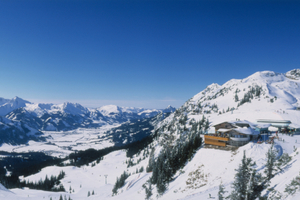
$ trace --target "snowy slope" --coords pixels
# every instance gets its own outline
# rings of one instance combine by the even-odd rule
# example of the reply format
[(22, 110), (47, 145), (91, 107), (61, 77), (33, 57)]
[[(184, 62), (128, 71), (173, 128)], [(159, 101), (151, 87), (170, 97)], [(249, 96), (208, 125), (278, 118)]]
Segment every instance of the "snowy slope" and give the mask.
[[(288, 72), (284, 74), (267, 71), (258, 72), (244, 79), (232, 79), (222, 85), (214, 84), (209, 85), (206, 89), (197, 94), (189, 100), (181, 107), (177, 111), (178, 115), (187, 115), (189, 119), (194, 118), (197, 122), (201, 119), (203, 115), (207, 116), (212, 124), (215, 124), (224, 121), (230, 121), (238, 119), (242, 120), (246, 120), (254, 122), (258, 119), (282, 119), (291, 120), (292, 123), (299, 124), (300, 112), (296, 110), (296, 107), (300, 107), (300, 78), (298, 74), (300, 70), (296, 69)], [(171, 116), (164, 122), (171, 121), (175, 118)]]
[[(194, 96), (191, 100), (187, 102), (190, 106), (195, 105), (196, 109), (200, 103), (203, 111), (208, 110), (207, 108), (215, 104), (217, 107), (214, 111), (222, 113), (232, 109), (240, 109), (244, 110), (255, 109), (265, 110), (276, 109), (294, 109), (296, 105), (300, 102), (300, 77), (292, 78), (285, 74), (290, 74), (291, 72), (284, 74), (277, 73), (269, 71), (264, 71), (262, 72), (258, 72), (244, 79), (239, 80), (237, 79), (232, 79), (221, 86), (217, 84), (213, 84), (209, 86), (203, 91)], [(250, 93), (251, 88), (258, 88), (260, 94), (251, 93), (250, 101), (238, 106), (241, 101), (244, 97), (246, 93)], [(238, 100), (234, 99), (237, 94)]]

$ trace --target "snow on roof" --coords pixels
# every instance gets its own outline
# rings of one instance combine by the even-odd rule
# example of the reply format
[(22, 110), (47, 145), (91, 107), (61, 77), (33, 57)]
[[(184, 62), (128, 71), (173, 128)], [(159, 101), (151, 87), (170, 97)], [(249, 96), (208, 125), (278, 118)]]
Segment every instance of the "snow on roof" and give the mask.
[(273, 126), (271, 126), (267, 129), (270, 131), (278, 131), (278, 128)]
[(258, 135), (259, 133), (260, 132), (256, 131), (250, 127), (249, 128), (245, 127), (242, 128), (240, 127), (236, 128), (234, 130), (240, 133), (248, 135)]
[(289, 126), (289, 128), (298, 129), (300, 128), (300, 125), (295, 123), (291, 123)]
[(231, 129), (224, 129), (220, 128), (222, 129), (218, 129), (218, 132), (227, 132), (233, 130)]
[(268, 123), (265, 123), (257, 125), (258, 128), (267, 128), (271, 126), (272, 125)]
[(239, 121), (234, 121), (230, 123), (237, 124), (247, 124), (252, 128), (254, 128), (258, 125), (247, 120), (241, 120)]
[(229, 123), (232, 124), (232, 122), (222, 121), (224, 122), (217, 123), (213, 125), (214, 127), (221, 124), (225, 123)]
[(260, 123), (282, 123), (287, 124), (292, 122), (289, 120), (282, 120), (268, 119), (258, 119), (257, 122)]

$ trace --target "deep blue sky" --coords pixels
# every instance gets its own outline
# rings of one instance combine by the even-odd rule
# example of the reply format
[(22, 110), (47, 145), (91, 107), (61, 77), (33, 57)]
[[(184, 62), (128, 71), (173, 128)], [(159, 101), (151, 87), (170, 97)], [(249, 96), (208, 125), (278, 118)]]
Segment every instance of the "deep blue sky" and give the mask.
[(257, 71), (270, 70), (278, 72), (285, 72), (295, 68), (299, 68), (300, 58), (300, 3), (295, 1), (147, 1), (116, 1), (112, 0), (102, 1), (39, 0), (33, 1), (0, 0), (0, 97), (9, 98), (16, 96), (35, 102), (49, 102), (58, 103), (66, 101), (77, 102), (86, 106), (95, 107), (107, 104), (154, 108), (163, 108), (170, 104), (177, 107), (212, 83), (222, 84), (233, 78), (244, 78)]

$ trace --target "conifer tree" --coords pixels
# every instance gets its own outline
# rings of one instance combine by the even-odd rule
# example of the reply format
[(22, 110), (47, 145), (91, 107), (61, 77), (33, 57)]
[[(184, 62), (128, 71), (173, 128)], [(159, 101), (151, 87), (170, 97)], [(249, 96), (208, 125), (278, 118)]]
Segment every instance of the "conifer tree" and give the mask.
[[(150, 199), (151, 195), (152, 197), (152, 189), (151, 180), (149, 179), (145, 184), (144, 183), (142, 187), (145, 189), (146, 196), (145, 198), (146, 200)], [(146, 184), (148, 184), (148, 188), (147, 185)]]
[(261, 193), (266, 187), (265, 181), (261, 175), (261, 174), (256, 171), (253, 167), (254, 167), (255, 163), (253, 163), (251, 158), (246, 158), (245, 151), (244, 152), (243, 158), (242, 160), (242, 164), (240, 164), (238, 169), (235, 171), (237, 171), (234, 182), (232, 186), (233, 190), (230, 195), (230, 199), (235, 200), (252, 200), (260, 198)]
[(247, 188), (249, 182), (252, 169), (254, 163), (253, 163), (251, 158), (246, 158), (245, 151), (244, 152), (243, 158), (242, 160), (242, 164), (240, 164), (238, 169), (236, 170), (237, 172), (235, 176), (235, 180), (232, 186), (233, 186), (233, 190), (230, 196), (232, 198), (230, 199), (239, 200), (246, 200)]
[(273, 144), (266, 154), (267, 159), (266, 168), (264, 171), (265, 172), (267, 181), (271, 181), (270, 180), (273, 176), (273, 171), (275, 171), (276, 152), (273, 149)]
[(262, 174), (256, 173), (258, 172), (254, 169), (252, 169), (252, 174), (251, 172), (250, 178), (248, 182), (247, 189), (246, 194), (247, 192), (246, 199), (249, 200), (260, 198), (261, 191), (266, 188), (264, 186), (264, 181), (261, 175)]
[(224, 194), (226, 193), (224, 185), (223, 185), (221, 181), (221, 184), (219, 186), (218, 196), (218, 200), (224, 200), (225, 199)]
[(235, 96), (235, 102), (239, 101), (238, 95), (236, 93)]

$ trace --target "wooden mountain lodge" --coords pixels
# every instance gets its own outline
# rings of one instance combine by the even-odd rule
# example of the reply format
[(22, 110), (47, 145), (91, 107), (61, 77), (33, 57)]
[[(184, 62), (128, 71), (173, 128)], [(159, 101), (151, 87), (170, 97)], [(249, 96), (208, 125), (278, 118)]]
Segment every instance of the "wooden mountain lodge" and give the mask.
[(250, 141), (254, 139), (258, 139), (259, 131), (255, 130), (256, 129), (253, 124), (247, 121), (237, 121), (235, 122), (224, 122), (217, 124), (213, 126), (215, 129), (215, 133), (213, 134), (208, 134), (204, 136), (205, 142), (205, 144), (220, 146), (224, 147), (228, 145), (233, 146), (242, 146), (246, 144)]

